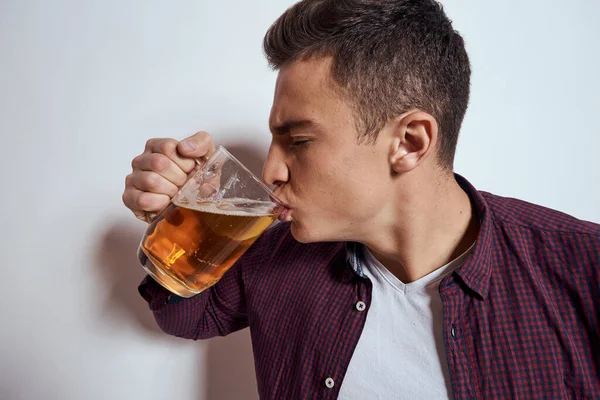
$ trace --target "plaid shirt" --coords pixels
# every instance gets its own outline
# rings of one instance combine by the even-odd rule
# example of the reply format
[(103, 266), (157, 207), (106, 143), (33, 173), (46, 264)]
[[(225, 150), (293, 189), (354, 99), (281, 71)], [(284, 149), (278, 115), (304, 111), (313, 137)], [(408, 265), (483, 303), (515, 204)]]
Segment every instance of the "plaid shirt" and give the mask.
[[(463, 177), (455, 177), (471, 199), (482, 223), (476, 245), (462, 267), (442, 280), (439, 290), (443, 305), (443, 333), (454, 399), (600, 399), (600, 226), (522, 201), (476, 191)], [(169, 334), (192, 339), (202, 339), (226, 334), (250, 326), (259, 395), (265, 399), (335, 399), (362, 331), (370, 305), (372, 284), (361, 275), (361, 246), (353, 243), (325, 243), (299, 244), (291, 236), (288, 224), (279, 224), (267, 231), (216, 285), (191, 299), (168, 301), (169, 293), (147, 277), (140, 287), (140, 293), (148, 301), (160, 327)]]

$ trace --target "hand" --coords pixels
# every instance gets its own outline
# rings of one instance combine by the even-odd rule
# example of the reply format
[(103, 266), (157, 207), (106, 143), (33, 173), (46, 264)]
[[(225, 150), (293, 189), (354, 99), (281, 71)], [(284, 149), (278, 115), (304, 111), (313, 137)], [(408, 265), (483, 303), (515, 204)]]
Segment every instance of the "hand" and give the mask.
[(199, 132), (179, 142), (174, 139), (151, 139), (147, 141), (144, 152), (133, 159), (132, 166), (133, 172), (126, 177), (125, 184), (125, 190), (122, 197), (124, 203), (140, 221), (150, 222), (169, 204), (172, 197), (176, 195), (179, 190), (196, 170), (197, 166), (196, 160), (202, 157), (210, 157), (215, 150), (212, 138), (207, 132)]

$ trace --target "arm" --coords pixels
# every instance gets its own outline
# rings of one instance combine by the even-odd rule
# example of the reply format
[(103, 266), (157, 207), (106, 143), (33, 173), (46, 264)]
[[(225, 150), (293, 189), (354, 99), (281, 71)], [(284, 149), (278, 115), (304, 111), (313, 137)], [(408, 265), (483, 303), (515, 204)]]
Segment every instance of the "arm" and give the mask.
[(243, 283), (239, 277), (241, 268), (236, 263), (223, 277), (216, 285), (193, 297), (188, 299), (181, 298), (171, 294), (148, 276), (143, 280), (138, 289), (143, 298), (148, 302), (159, 327), (168, 334), (184, 338), (198, 340), (218, 336), (223, 336), (248, 326), (245, 307)]

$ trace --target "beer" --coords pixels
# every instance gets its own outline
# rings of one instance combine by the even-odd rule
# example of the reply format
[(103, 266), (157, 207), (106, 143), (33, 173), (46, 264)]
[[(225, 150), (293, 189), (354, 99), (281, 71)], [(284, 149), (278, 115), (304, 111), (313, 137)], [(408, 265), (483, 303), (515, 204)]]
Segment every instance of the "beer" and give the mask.
[(273, 213), (273, 203), (238, 199), (217, 202), (198, 200), (192, 204), (185, 200), (172, 202), (147, 229), (138, 252), (138, 258), (155, 280), (173, 292), (184, 297), (191, 297), (216, 283), (222, 276), (258, 238), (277, 216)]

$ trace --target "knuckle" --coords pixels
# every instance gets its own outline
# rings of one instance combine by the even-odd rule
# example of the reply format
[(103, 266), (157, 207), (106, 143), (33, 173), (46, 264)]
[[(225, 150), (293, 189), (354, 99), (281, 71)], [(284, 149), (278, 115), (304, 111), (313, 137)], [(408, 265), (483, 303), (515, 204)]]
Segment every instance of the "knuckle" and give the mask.
[(146, 141), (145, 148), (146, 150), (150, 150), (154, 145), (157, 139), (156, 139), (153, 138)]
[(146, 195), (142, 193), (135, 199), (135, 205), (138, 210), (149, 210), (152, 204), (151, 200), (151, 196)]
[(132, 178), (133, 180), (132, 174), (130, 174), (126, 176), (125, 180), (125, 184), (126, 188), (132, 186)]
[(164, 155), (159, 153), (153, 153), (151, 156), (150, 162), (150, 166), (152, 170), (157, 172), (161, 172), (165, 171), (168, 167), (169, 166), (169, 162), (168, 158)]
[(122, 200), (124, 204), (127, 208), (132, 209), (135, 207), (135, 202), (133, 201), (131, 192), (129, 190), (125, 190), (122, 196)]
[(177, 144), (178, 142), (176, 140), (172, 139), (164, 139), (157, 145), (158, 149), (158, 152), (167, 156), (174, 154), (176, 151)]
[(159, 175), (154, 173), (150, 173), (146, 178), (146, 184), (145, 186), (150, 190), (154, 191), (158, 190), (161, 186), (161, 183), (162, 179)]
[(138, 168), (140, 164), (142, 159), (142, 155), (141, 155), (134, 157), (131, 163), (131, 165), (132, 169), (136, 169)]

